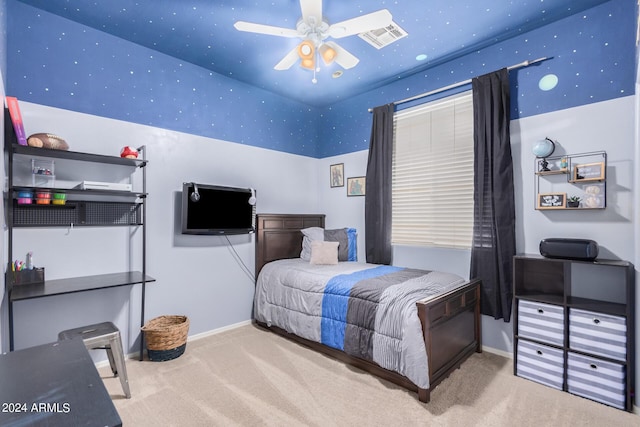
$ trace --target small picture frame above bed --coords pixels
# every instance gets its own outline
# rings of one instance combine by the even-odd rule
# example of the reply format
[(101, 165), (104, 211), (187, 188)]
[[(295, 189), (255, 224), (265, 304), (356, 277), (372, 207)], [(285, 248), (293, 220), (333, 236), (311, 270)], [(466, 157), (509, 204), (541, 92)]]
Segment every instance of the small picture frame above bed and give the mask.
[(353, 177), (347, 178), (347, 196), (365, 196), (365, 183), (366, 177), (362, 176), (360, 177)]
[(330, 188), (339, 187), (344, 187), (344, 163), (339, 164), (334, 164), (330, 166)]

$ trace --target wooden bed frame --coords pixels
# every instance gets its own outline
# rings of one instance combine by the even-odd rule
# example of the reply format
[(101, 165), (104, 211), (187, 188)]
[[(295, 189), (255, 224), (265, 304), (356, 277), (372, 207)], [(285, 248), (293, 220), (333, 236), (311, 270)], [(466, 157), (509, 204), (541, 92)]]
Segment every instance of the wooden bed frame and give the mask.
[[(372, 362), (351, 356), (336, 349), (298, 337), (280, 328), (255, 321), (258, 325), (276, 333), (403, 387), (417, 392), (420, 401), (428, 403), (430, 399), (430, 391), (447, 377), (475, 352), (481, 352), (480, 311), (480, 280), (472, 280), (462, 287), (426, 302), (417, 302), (418, 315), (421, 321), (425, 344), (427, 351), (430, 389), (419, 388), (407, 378), (395, 372), (384, 369)], [(324, 227), (326, 215), (268, 214), (258, 214), (257, 219), (256, 252), (256, 261), (255, 274), (256, 278), (264, 265), (269, 262), (280, 259), (299, 258), (301, 252), (303, 235), (299, 230), (309, 227)]]

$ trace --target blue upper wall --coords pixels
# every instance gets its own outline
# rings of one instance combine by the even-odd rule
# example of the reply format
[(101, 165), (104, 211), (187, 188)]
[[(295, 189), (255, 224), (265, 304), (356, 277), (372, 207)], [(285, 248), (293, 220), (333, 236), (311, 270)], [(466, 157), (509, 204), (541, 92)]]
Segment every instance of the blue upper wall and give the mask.
[(636, 6), (635, 0), (614, 0), (557, 22), (454, 60), (424, 72), (398, 80), (378, 89), (322, 109), (307, 106), (203, 69), (12, 0), (6, 0), (8, 4), (8, 47), (7, 93), (26, 101), (255, 146), (319, 158), (367, 149), (370, 134), (371, 118), (368, 108), (408, 97), (480, 75), (505, 66), (546, 56), (552, 58), (542, 64), (511, 72), (512, 90), (512, 118), (529, 116), (634, 94)]

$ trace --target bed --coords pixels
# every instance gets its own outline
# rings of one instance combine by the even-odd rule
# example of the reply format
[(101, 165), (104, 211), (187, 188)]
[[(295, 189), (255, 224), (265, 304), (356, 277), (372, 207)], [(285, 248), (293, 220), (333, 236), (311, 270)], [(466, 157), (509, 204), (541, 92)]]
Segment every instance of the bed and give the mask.
[[(467, 281), (455, 275), (357, 262), (343, 262), (315, 265), (301, 258), (303, 243), (303, 229), (324, 229), (326, 216), (303, 214), (258, 214), (257, 219), (256, 250), (256, 292), (254, 302), (255, 324), (417, 393), (419, 401), (429, 403), (431, 390), (475, 352), (481, 352), (480, 317), (480, 280)], [(398, 289), (410, 289), (407, 293)]]

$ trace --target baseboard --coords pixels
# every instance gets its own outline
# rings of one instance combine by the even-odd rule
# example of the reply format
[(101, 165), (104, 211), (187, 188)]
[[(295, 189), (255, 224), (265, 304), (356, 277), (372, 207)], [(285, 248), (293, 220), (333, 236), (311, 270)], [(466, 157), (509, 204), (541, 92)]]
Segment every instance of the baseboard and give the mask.
[(251, 319), (234, 324), (230, 325), (220, 328), (208, 331), (194, 335), (188, 336), (187, 341), (188, 342), (194, 341), (224, 332), (248, 325), (252, 323)]
[(511, 352), (507, 352), (503, 350), (485, 346), (482, 346), (482, 351), (498, 355), (506, 358), (513, 359), (513, 353)]

